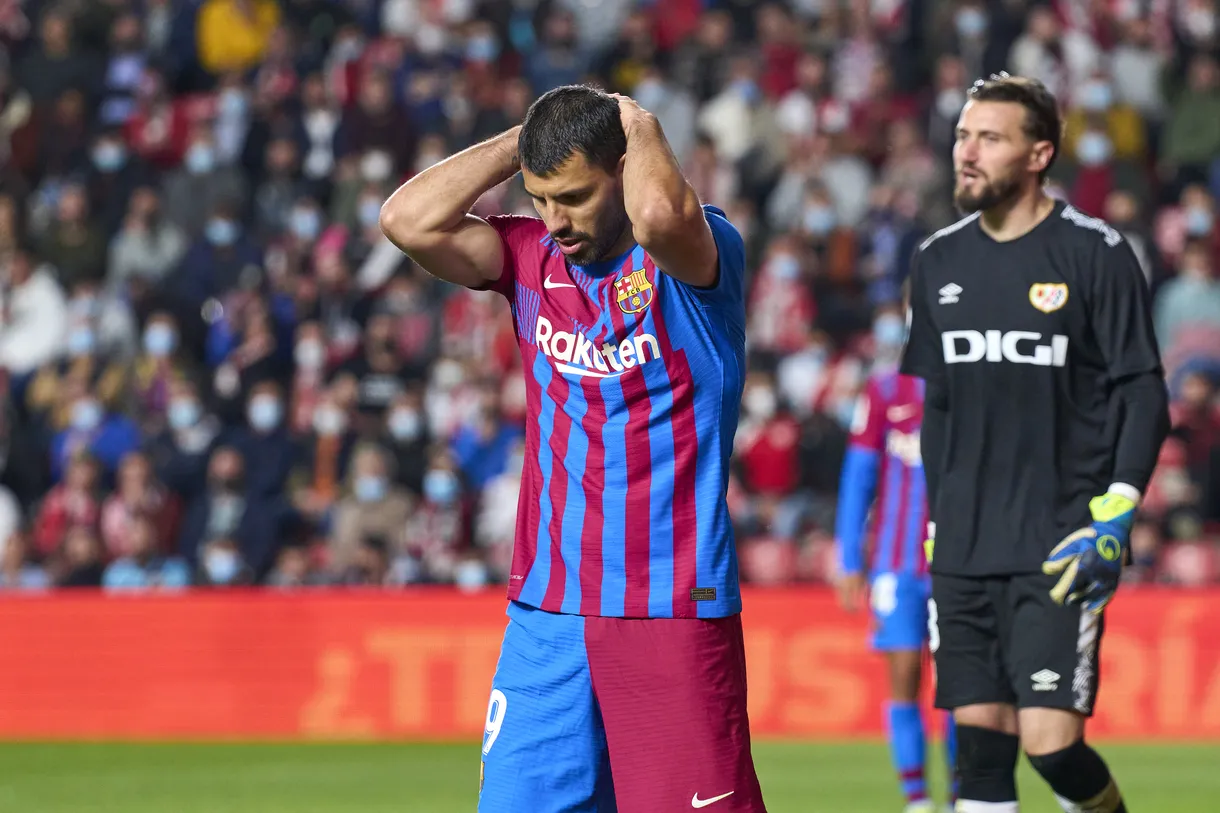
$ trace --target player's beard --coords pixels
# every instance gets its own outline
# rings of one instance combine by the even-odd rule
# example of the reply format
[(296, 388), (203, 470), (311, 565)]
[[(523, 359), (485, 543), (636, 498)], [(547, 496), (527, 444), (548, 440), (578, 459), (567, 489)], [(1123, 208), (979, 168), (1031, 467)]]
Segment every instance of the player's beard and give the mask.
[(1012, 200), (1018, 194), (1020, 187), (1020, 179), (1015, 175), (1010, 177), (986, 182), (981, 191), (974, 193), (967, 192), (959, 184), (954, 191), (954, 202), (959, 211), (963, 214), (972, 214), (976, 212), (988, 210)]
[(611, 258), (611, 253), (630, 224), (625, 211), (620, 209), (606, 212), (601, 219), (608, 224), (606, 228), (600, 229), (595, 233), (574, 232), (557, 236), (565, 240), (584, 240), (585, 246), (581, 250), (567, 257), (568, 261), (577, 265), (587, 265), (603, 261)]

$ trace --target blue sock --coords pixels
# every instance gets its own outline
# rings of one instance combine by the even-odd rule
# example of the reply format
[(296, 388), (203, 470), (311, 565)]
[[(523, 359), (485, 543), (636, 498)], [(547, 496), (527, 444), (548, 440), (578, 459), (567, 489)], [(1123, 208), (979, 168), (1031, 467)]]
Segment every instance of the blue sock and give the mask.
[(945, 714), (945, 736), (944, 740), (945, 754), (948, 771), (950, 791), (950, 801), (955, 802), (958, 796), (958, 777), (956, 769), (957, 749), (957, 743), (956, 726), (951, 712)]
[(912, 703), (903, 703), (891, 701), (887, 704), (888, 730), (893, 762), (899, 775), (901, 787), (908, 803), (927, 799), (924, 765), (925, 761), (925, 743), (923, 722), (918, 704)]

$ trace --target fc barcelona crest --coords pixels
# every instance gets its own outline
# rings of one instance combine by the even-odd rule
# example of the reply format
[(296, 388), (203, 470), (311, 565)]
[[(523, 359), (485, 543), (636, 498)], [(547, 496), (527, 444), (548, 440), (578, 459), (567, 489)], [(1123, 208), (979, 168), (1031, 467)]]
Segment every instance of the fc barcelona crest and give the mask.
[(1066, 284), (1039, 283), (1031, 286), (1029, 296), (1031, 304), (1039, 310), (1048, 313), (1061, 309), (1068, 300), (1068, 288)]
[(653, 300), (654, 288), (647, 278), (645, 270), (641, 268), (624, 277), (615, 283), (618, 304), (623, 313), (639, 313), (649, 306)]

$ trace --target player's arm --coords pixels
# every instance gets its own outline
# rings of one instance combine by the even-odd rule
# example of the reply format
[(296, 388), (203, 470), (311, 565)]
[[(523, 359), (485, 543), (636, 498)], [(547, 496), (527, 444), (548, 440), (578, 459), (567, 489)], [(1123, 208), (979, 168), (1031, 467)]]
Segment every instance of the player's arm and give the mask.
[(921, 268), (922, 248), (916, 251), (912, 261), (912, 270), (906, 283), (904, 294), (907, 304), (908, 333), (899, 370), (904, 374), (920, 378), (925, 382), (924, 408), (920, 431), (920, 446), (929, 516), (928, 541), (925, 545), (925, 554), (931, 561), (939, 483), (946, 445), (948, 420), (949, 396), (943, 349), (940, 334), (931, 317), (923, 273)]
[(432, 275), (448, 282), (473, 288), (486, 287), (499, 279), (505, 263), (505, 248), (500, 234), (485, 221), (468, 213), (480, 196), (515, 175), (519, 168), (517, 149), (519, 126), (450, 157), (416, 175), (397, 189), (381, 208), (380, 225), (386, 237)]
[(1128, 549), (1127, 542), (1137, 506), (1155, 468), (1161, 446), (1170, 428), (1168, 398), (1159, 351), (1153, 330), (1149, 292), (1136, 257), (1125, 240), (1113, 245), (1099, 242), (1097, 261), (1090, 271), (1089, 316), (1106, 365), (1113, 398), (1118, 399), (1119, 424), (1114, 457), (1114, 481), (1105, 493), (1089, 502), (1093, 523), (1068, 536), (1053, 550), (1042, 570), (1061, 577), (1050, 594), (1056, 601), (1082, 605), (1090, 611), (1099, 611), (1108, 603), (1117, 588)]
[(624, 201), (627, 214), (632, 224), (635, 240), (665, 273), (696, 288), (711, 288), (717, 285), (719, 273), (718, 249), (697, 194), (685, 178), (656, 117), (625, 96), (616, 95), (627, 143), (623, 172)]
[(874, 389), (870, 383), (858, 404), (852, 427), (852, 436), (845, 456), (841, 474), (835, 523), (835, 536), (838, 563), (837, 586), (841, 604), (848, 610), (856, 610), (864, 591), (864, 544), (866, 519), (875, 495), (884, 433), (878, 399)]

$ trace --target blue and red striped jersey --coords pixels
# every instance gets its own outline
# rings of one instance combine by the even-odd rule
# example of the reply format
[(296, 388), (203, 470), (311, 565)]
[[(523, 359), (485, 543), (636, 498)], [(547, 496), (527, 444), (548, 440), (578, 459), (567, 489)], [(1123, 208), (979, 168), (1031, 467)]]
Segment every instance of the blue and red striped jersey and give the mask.
[(508, 598), (551, 612), (622, 617), (718, 617), (738, 613), (741, 607), (735, 544), (726, 499), (728, 470), (744, 380), (744, 248), (742, 238), (718, 208), (703, 207), (719, 250), (719, 278), (714, 288), (697, 289), (663, 273), (639, 245), (614, 259), (583, 267), (566, 262), (539, 219), (512, 215), (488, 218), (505, 242), (506, 260), (500, 279), (490, 287), (509, 299), (523, 364), (527, 395), (526, 448)]
[[(861, 572), (866, 549), (871, 552), (870, 573), (905, 573), (921, 575), (928, 571), (923, 548), (928, 517), (925, 480), (920, 452), (919, 434), (923, 411), (923, 381), (891, 371), (870, 376), (857, 409), (841, 480), (835, 529), (842, 571)], [(865, 519), (871, 505), (871, 517)]]

